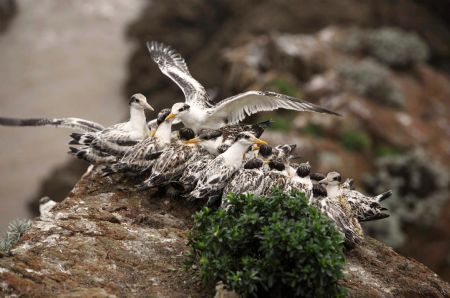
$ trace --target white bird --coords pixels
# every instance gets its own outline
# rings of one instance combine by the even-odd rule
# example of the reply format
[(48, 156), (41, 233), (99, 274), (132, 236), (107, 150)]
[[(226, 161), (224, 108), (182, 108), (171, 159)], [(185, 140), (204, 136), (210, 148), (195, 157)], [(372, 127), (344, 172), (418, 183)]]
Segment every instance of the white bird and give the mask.
[(388, 210), (380, 204), (382, 201), (388, 198), (392, 195), (392, 191), (387, 191), (379, 195), (371, 197), (365, 195), (360, 192), (353, 189), (349, 180), (342, 184), (341, 183), (342, 178), (339, 172), (330, 172), (324, 179), (318, 182), (326, 185), (328, 196), (332, 198), (334, 197), (339, 198), (343, 197), (349, 204), (355, 217), (361, 222), (382, 219), (387, 217), (390, 215), (384, 212)]
[(238, 133), (235, 141), (228, 150), (218, 156), (207, 164), (207, 169), (203, 171), (195, 188), (188, 196), (191, 198), (197, 199), (209, 197), (211, 201), (221, 197), (222, 191), (231, 177), (242, 165), (243, 155), (252, 144), (267, 144), (266, 142), (259, 139), (249, 132)]
[(110, 174), (120, 172), (127, 172), (127, 171), (139, 173), (150, 169), (156, 159), (162, 154), (162, 150), (166, 148), (170, 145), (171, 141), (172, 125), (173, 119), (166, 119), (166, 116), (170, 113), (170, 109), (163, 109), (158, 114), (157, 120), (158, 126), (153, 137), (149, 137), (143, 140), (126, 150), (119, 162), (108, 167), (102, 171), (106, 174)]
[(349, 215), (347, 209), (342, 205), (340, 201), (329, 197), (326, 188), (320, 184), (313, 184), (313, 196), (312, 205), (316, 207), (319, 211), (325, 215), (334, 223), (336, 227), (344, 236), (346, 245), (351, 248), (362, 242), (364, 237), (362, 229), (358, 222), (351, 213)]
[(169, 145), (155, 161), (152, 167), (152, 172), (150, 176), (138, 186), (138, 189), (145, 189), (168, 184), (180, 176), (186, 168), (191, 162), (208, 153), (205, 149), (192, 143), (189, 140), (193, 139), (195, 135), (192, 129), (186, 128), (179, 129), (179, 140)]
[[(99, 144), (106, 144), (113, 149), (120, 150), (123, 146), (128, 147), (148, 137), (149, 135), (149, 130), (147, 126), (146, 118), (144, 110), (147, 109), (153, 111), (154, 109), (148, 104), (145, 96), (141, 94), (136, 94), (131, 97), (129, 102), (130, 108), (130, 119), (126, 122), (117, 124), (100, 131), (92, 133), (86, 133), (82, 134), (76, 133), (71, 134), (72, 140), (69, 144), (74, 145), (82, 145), (86, 146), (80, 149), (73, 147), (70, 148), (72, 153), (78, 157), (94, 156), (103, 155), (97, 153), (108, 153), (108, 147), (104, 148)], [(98, 150), (102, 148), (104, 150)]]
[(269, 171), (265, 172), (265, 175), (262, 184), (262, 189), (260, 194), (264, 196), (268, 196), (272, 195), (273, 189), (278, 188), (283, 190), (289, 178), (285, 161), (277, 158), (272, 158), (269, 163)]
[(263, 159), (254, 158), (249, 160), (245, 163), (243, 168), (238, 170), (232, 177), (224, 189), (222, 197), (222, 207), (225, 208), (227, 207), (227, 197), (229, 193), (242, 194), (252, 194), (257, 195), (261, 193), (263, 184), (264, 174), (262, 167), (264, 163)]
[(299, 111), (307, 111), (338, 115), (338, 114), (316, 105), (309, 102), (300, 100), (296, 98), (268, 91), (248, 91), (225, 99), (217, 103), (212, 103), (204, 87), (196, 80), (191, 75), (184, 60), (179, 53), (170, 47), (158, 42), (152, 42), (147, 42), (148, 49), (154, 62), (156, 62), (161, 71), (176, 83), (184, 93), (185, 101), (176, 103), (172, 106), (171, 113), (168, 117), (176, 117), (183, 122), (185, 126), (191, 128), (196, 132), (202, 128), (219, 128), (227, 124), (237, 124), (246, 117), (262, 111), (272, 111), (280, 108)]
[(207, 168), (208, 163), (212, 161), (219, 153), (219, 147), (221, 147), (223, 143), (223, 134), (221, 130), (203, 129), (198, 136), (188, 141), (188, 143), (193, 144), (197, 144), (203, 148), (206, 152), (201, 157), (195, 160), (188, 164), (179, 180), (179, 182), (185, 192), (189, 192), (193, 190), (202, 174)]
[(293, 190), (297, 190), (304, 193), (310, 203), (312, 199), (312, 191), (313, 185), (311, 180), (309, 176), (310, 174), (311, 166), (307, 163), (301, 163), (296, 170), (296, 174), (290, 177), (287, 181), (285, 186), (284, 191), (288, 193)]
[(42, 197), (39, 201), (39, 207), (40, 217), (43, 218), (49, 217), (51, 209), (57, 204), (57, 203), (46, 196), (47, 197)]

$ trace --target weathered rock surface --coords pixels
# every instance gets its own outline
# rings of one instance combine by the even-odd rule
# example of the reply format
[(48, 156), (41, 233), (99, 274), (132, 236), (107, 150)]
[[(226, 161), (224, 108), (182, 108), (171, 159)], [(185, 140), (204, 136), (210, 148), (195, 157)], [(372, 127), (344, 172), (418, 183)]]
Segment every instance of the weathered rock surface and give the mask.
[[(0, 296), (43, 297), (54, 296), (65, 297), (201, 297), (212, 295), (211, 289), (203, 289), (194, 270), (185, 270), (183, 265), (188, 253), (187, 238), (191, 224), (191, 214), (200, 207), (180, 200), (161, 197), (156, 193), (122, 191), (120, 185), (132, 182), (101, 179), (94, 170), (83, 177), (65, 200), (57, 205), (48, 215), (34, 220), (32, 226), (20, 240), (9, 256), (0, 259)], [(450, 297), (450, 286), (422, 264), (399, 255), (390, 248), (375, 240), (368, 238), (364, 245), (348, 253), (344, 284), (348, 289), (348, 297)]]

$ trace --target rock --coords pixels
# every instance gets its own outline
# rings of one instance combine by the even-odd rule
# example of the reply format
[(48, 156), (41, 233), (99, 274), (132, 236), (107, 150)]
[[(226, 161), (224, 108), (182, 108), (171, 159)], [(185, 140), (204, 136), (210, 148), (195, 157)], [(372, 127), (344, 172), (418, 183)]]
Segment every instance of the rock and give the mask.
[[(120, 184), (129, 184), (130, 182), (100, 178), (95, 168), (81, 179), (66, 199), (54, 207), (46, 218), (35, 218), (31, 227), (20, 240), (9, 256), (0, 259), (0, 296), (8, 296), (108, 297), (141, 296), (164, 297), (203, 297), (210, 294), (212, 289), (203, 289), (194, 269), (186, 270), (183, 266), (189, 252), (187, 237), (192, 221), (191, 216), (200, 206), (177, 199), (168, 199), (151, 192), (126, 192), (118, 189)], [(450, 286), (422, 264), (399, 255), (390, 248), (368, 237), (364, 244), (348, 253), (343, 285), (348, 288), (348, 297), (449, 297)], [(220, 292), (217, 297), (234, 297), (228, 292)]]

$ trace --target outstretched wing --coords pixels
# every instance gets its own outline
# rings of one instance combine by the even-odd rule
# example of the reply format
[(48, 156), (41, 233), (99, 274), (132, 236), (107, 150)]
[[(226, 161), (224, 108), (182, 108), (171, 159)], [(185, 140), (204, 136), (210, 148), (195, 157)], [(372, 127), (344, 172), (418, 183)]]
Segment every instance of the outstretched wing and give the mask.
[(147, 42), (147, 47), (151, 55), (152, 60), (157, 64), (160, 70), (177, 84), (182, 90), (185, 96), (187, 103), (202, 107), (209, 107), (212, 105), (209, 99), (205, 89), (199, 82), (192, 77), (182, 56), (169, 46), (155, 41)]
[(7, 126), (49, 126), (65, 128), (73, 129), (84, 132), (95, 132), (100, 131), (106, 129), (101, 125), (94, 122), (78, 118), (32, 118), (22, 119), (14, 118), (0, 117), (0, 125)]
[(228, 124), (233, 124), (238, 123), (246, 117), (253, 114), (263, 111), (272, 111), (278, 109), (285, 109), (299, 111), (306, 111), (337, 115), (339, 114), (309, 102), (285, 95), (269, 91), (249, 91), (225, 99), (216, 104), (209, 112), (210, 113), (208, 122), (212, 123), (216, 123), (219, 121), (224, 121)]

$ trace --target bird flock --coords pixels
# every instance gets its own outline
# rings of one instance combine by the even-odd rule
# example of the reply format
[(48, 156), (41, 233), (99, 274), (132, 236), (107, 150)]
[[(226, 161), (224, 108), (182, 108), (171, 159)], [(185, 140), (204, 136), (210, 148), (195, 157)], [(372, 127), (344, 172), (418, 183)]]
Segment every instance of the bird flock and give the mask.
[[(382, 219), (389, 216), (381, 202), (391, 196), (391, 190), (376, 196), (368, 196), (354, 189), (352, 179), (343, 182), (339, 172), (331, 172), (326, 175), (312, 172), (309, 162), (295, 163), (293, 156), (296, 145), (287, 144), (272, 146), (260, 138), (266, 128), (271, 126), (271, 121), (245, 125), (240, 123), (245, 117), (259, 112), (283, 109), (314, 112), (331, 115), (339, 114), (312, 103), (285, 95), (267, 91), (248, 91), (216, 102), (211, 99), (202, 85), (192, 77), (182, 56), (169, 46), (158, 42), (148, 42), (147, 47), (153, 60), (162, 72), (177, 84), (184, 94), (185, 100), (176, 103), (170, 108), (160, 110), (155, 119), (147, 122), (145, 111), (155, 111), (143, 94), (132, 95), (129, 101), (130, 115), (129, 120), (106, 128), (95, 122), (77, 118), (41, 118), (23, 119), (0, 117), (0, 125), (11, 126), (48, 126), (68, 128), (78, 131), (71, 134), (70, 149), (69, 153), (99, 167), (103, 176), (118, 175), (135, 177), (137, 182), (132, 189), (141, 190), (153, 188), (164, 189), (187, 200), (201, 200), (212, 206), (220, 206), (227, 211), (227, 193), (232, 193), (270, 196), (275, 188), (288, 192), (298, 190), (304, 193), (310, 204), (315, 206), (332, 221), (344, 236), (347, 244), (353, 246), (361, 242), (364, 236), (360, 222)], [(181, 122), (184, 126), (177, 130), (172, 126)]]

